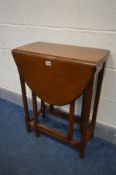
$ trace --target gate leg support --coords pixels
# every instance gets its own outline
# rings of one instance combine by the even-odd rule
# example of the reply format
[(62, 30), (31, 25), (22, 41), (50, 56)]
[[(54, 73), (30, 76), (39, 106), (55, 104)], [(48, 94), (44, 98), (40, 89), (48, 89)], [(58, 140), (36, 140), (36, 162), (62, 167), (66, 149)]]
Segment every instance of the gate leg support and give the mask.
[(37, 138), (39, 136), (38, 123), (38, 116), (37, 105), (37, 101), (36, 96), (32, 91), (32, 97), (33, 111), (34, 125), (35, 133)]
[(97, 114), (99, 101), (100, 97), (101, 90), (103, 77), (104, 74), (105, 62), (101, 71), (100, 71), (98, 75), (97, 86), (95, 97), (94, 108), (92, 118), (91, 124), (92, 130), (92, 138), (94, 135), (95, 130), (96, 120)]
[(72, 140), (73, 134), (73, 129), (74, 119), (75, 115), (74, 117), (75, 105), (75, 101), (73, 101), (70, 105), (70, 109), (69, 118), (68, 123), (69, 121), (68, 126), (68, 133), (67, 137), (68, 141)]
[(93, 92), (92, 94), (93, 90), (93, 79), (91, 85), (87, 88), (83, 95), (82, 113), (81, 130), (82, 130), (81, 137), (80, 153), (80, 158), (83, 158), (84, 156), (85, 149), (87, 141), (87, 135), (89, 127), (89, 119), (91, 107), (92, 96)]
[(25, 121), (26, 127), (28, 132), (31, 132), (31, 126), (29, 125), (30, 121), (29, 111), (27, 99), (26, 91), (25, 82), (21, 75), (22, 74), (19, 74), (21, 86), (22, 94), (23, 103), (25, 116)]

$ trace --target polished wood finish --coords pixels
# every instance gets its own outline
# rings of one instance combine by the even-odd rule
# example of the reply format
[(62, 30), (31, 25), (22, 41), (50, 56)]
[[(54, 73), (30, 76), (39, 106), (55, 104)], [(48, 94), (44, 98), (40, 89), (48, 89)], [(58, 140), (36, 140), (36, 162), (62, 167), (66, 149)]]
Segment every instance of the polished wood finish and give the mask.
[(87, 138), (89, 127), (89, 117), (91, 108), (91, 104), (93, 91), (93, 79), (90, 85), (85, 91), (83, 95), (82, 111), (82, 117), (81, 115), (82, 119), (82, 123), (81, 128), (82, 126), (81, 130), (82, 134), (81, 139), (81, 144), (80, 153), (80, 157), (83, 158), (86, 144), (87, 142)]
[(72, 140), (73, 134), (73, 128), (74, 120), (75, 114), (74, 116), (75, 105), (75, 101), (73, 101), (70, 105), (70, 110), (68, 122), (68, 131), (67, 138), (69, 141)]
[(25, 116), (25, 124), (26, 122), (27, 131), (30, 132), (31, 130), (31, 128), (29, 124), (30, 120), (29, 113), (28, 103), (27, 100), (26, 89), (25, 82), (22, 77), (21, 74), (19, 74), (21, 86), (22, 92), (22, 96), (24, 108)]
[(41, 103), (42, 115), (44, 119), (46, 117), (45, 113), (45, 109), (46, 107), (44, 101), (41, 100)]
[[(57, 109), (51, 110), (51, 106), (50, 108), (46, 108), (46, 112), (54, 114), (53, 115), (53, 117), (57, 117), (61, 118), (65, 120), (69, 120), (69, 114), (67, 113)], [(78, 125), (82, 124), (81, 123), (81, 119), (80, 116), (74, 115), (74, 123)]]
[[(17, 65), (20, 72), (28, 85), (32, 91), (44, 101), (45, 101), (50, 104), (59, 105), (63, 105), (68, 104), (80, 96), (88, 84), (91, 79), (91, 78), (95, 72), (95, 67), (93, 66), (85, 65), (78, 63), (73, 63), (62, 61), (60, 61), (56, 59), (51, 61), (51, 66), (46, 66), (46, 59), (41, 57), (33, 57), (35, 56), (29, 54), (25, 55), (21, 53), (20, 54), (14, 51), (13, 50), (13, 54)], [(77, 77), (78, 74), (78, 79)], [(72, 82), (74, 83), (69, 83)], [(38, 82), (38, 87), (37, 85)], [(52, 96), (51, 94), (52, 91)]]
[(85, 64), (93, 65), (97, 65), (107, 60), (106, 59), (106, 58), (109, 52), (108, 50), (103, 49), (91, 48), (75, 46), (59, 44), (50, 43), (40, 42), (35, 42), (37, 43), (33, 43), (14, 49), (13, 53), (14, 52), (15, 52), (27, 54), (31, 54), (35, 56), (42, 57), (49, 59), (57, 59), (64, 61), (62, 60), (76, 63), (74, 62)]
[(104, 63), (102, 68), (98, 75), (96, 92), (95, 96), (94, 109), (92, 118), (91, 125), (93, 131), (92, 136), (93, 137), (95, 129), (96, 121), (97, 114), (99, 101), (100, 97), (101, 90), (103, 78), (104, 73), (105, 63)]
[(37, 137), (39, 132), (38, 131), (38, 116), (37, 105), (36, 94), (35, 96), (34, 92), (32, 92), (32, 99), (33, 111), (34, 125), (36, 135)]
[[(22, 95), (24, 107), (25, 115), (25, 121), (28, 131), (34, 128), (37, 137), (41, 131), (63, 141), (67, 143), (71, 144), (80, 148), (80, 157), (83, 158), (86, 145), (88, 140), (93, 137), (95, 128), (97, 112), (101, 89), (105, 64), (109, 53), (110, 52), (104, 49), (100, 49), (81, 47), (67, 45), (48, 43), (38, 42), (17, 48), (12, 51), (13, 56), (17, 66), (19, 72), (22, 91)], [(64, 119), (68, 121), (67, 134), (65, 135), (60, 133), (48, 127), (43, 124), (40, 124), (38, 118), (40, 113), (42, 113), (43, 118), (47, 117), (48, 112), (53, 114)], [(31, 120), (29, 116), (29, 112), (26, 93), (25, 84), (29, 86), (32, 91), (33, 120)], [(82, 110), (81, 117), (77, 117), (74, 113), (75, 109), (75, 100), (83, 94), (82, 106)], [(98, 76), (97, 86), (94, 105), (92, 120), (90, 122), (89, 118), (91, 109), (91, 104), (94, 90), (93, 86), (95, 82), (95, 75)], [(74, 122), (80, 126), (81, 140), (77, 141), (73, 139), (73, 128)], [(69, 114), (59, 111), (54, 108), (54, 105), (62, 106), (63, 105), (70, 104)], [(37, 105), (37, 97), (41, 98), (41, 105), (39, 111)]]

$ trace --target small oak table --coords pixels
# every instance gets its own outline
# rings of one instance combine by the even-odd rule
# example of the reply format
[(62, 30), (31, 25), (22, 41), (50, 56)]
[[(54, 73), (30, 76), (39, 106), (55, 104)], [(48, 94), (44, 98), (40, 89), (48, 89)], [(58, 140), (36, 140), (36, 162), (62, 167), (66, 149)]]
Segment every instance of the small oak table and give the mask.
[[(25, 115), (25, 120), (26, 126), (28, 131), (30, 131), (33, 126), (37, 136), (41, 131), (48, 134), (68, 143), (76, 146), (80, 148), (80, 157), (83, 158), (86, 145), (89, 138), (93, 137), (95, 128), (97, 112), (99, 100), (105, 65), (109, 52), (108, 50), (82, 47), (66, 45), (49, 43), (40, 42), (36, 42), (11, 50), (18, 69), (20, 78)], [(47, 117), (45, 115), (46, 110), (49, 112), (54, 113), (56, 117), (57, 115), (68, 121), (67, 134), (65, 135), (58, 132), (50, 128), (43, 124), (40, 124), (38, 120), (38, 116), (41, 112), (43, 117)], [(32, 92), (33, 115), (33, 119), (30, 119), (28, 106), (26, 92), (25, 83), (29, 86)], [(78, 97), (82, 96), (82, 104), (81, 117), (76, 116), (74, 112), (75, 110), (75, 101)], [(79, 124), (80, 128), (81, 135), (81, 139), (82, 140), (78, 141), (73, 138), (73, 127), (74, 123)], [(53, 105), (57, 105), (60, 106), (70, 104), (70, 110), (69, 114), (56, 110)], [(92, 118), (90, 119), (91, 104), (94, 90), (95, 92), (94, 103), (93, 108)], [(37, 106), (37, 97), (41, 98), (41, 107), (38, 111)], [(46, 107), (46, 102), (51, 105)], [(96, 84), (96, 91), (95, 91), (94, 84)]]

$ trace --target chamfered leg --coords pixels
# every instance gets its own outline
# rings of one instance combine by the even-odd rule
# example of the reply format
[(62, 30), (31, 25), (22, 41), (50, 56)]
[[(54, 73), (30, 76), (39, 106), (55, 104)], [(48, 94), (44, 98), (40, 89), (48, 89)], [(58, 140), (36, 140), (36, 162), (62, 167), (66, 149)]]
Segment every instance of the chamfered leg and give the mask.
[(75, 101), (73, 101), (70, 105), (70, 110), (68, 124), (68, 133), (67, 138), (69, 141), (72, 140), (73, 134), (73, 129), (74, 119), (75, 115), (74, 117), (75, 105)]
[(41, 100), (41, 103), (42, 115), (44, 119), (46, 117), (45, 112), (45, 108), (46, 108), (45, 104), (43, 100)]
[(50, 110), (50, 112), (52, 112), (54, 111), (54, 107), (51, 103), (49, 108)]
[(104, 74), (105, 62), (101, 70), (98, 75), (97, 85), (95, 97), (95, 100), (93, 110), (94, 108), (91, 122), (92, 132), (92, 138), (94, 135), (95, 130), (96, 120), (97, 114), (99, 101), (100, 97), (100, 95), (102, 84), (103, 76)]
[(80, 153), (80, 158), (83, 158), (84, 156), (85, 149), (87, 141), (87, 135), (89, 127), (89, 119), (91, 107), (92, 96), (93, 88), (93, 84), (94, 80), (92, 80), (91, 84), (85, 91), (83, 95), (82, 110), (82, 119), (81, 123), (82, 121), (81, 128), (81, 138)]
[(35, 133), (37, 137), (39, 135), (38, 124), (38, 116), (37, 103), (36, 95), (32, 92), (32, 99), (33, 111), (34, 125)]
[(25, 122), (27, 130), (29, 133), (31, 130), (31, 126), (29, 124), (30, 120), (29, 111), (27, 99), (26, 91), (25, 82), (20, 73), (19, 74), (20, 79), (22, 94), (23, 104), (24, 108), (25, 118)]

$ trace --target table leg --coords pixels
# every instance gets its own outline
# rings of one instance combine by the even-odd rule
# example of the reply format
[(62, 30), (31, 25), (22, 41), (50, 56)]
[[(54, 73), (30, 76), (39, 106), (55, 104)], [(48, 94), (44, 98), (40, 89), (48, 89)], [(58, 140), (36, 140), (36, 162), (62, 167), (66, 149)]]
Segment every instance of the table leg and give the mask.
[(36, 96), (32, 91), (32, 97), (33, 111), (34, 125), (35, 133), (37, 137), (39, 135), (38, 126), (38, 116), (37, 105), (37, 101)]
[(87, 136), (89, 124), (89, 119), (91, 107), (92, 96), (93, 92), (93, 84), (94, 80), (92, 80), (92, 82), (90, 86), (86, 89), (83, 95), (82, 110), (82, 119), (81, 123), (82, 121), (81, 128), (81, 133), (82, 131), (81, 136), (81, 140), (80, 153), (80, 157), (82, 158), (84, 157), (84, 153), (87, 141)]
[(96, 120), (97, 114), (99, 101), (100, 97), (101, 90), (103, 78), (104, 72), (105, 64), (105, 62), (101, 71), (100, 71), (98, 75), (97, 86), (95, 97), (94, 108), (92, 118), (91, 124), (92, 130), (92, 138), (94, 135), (95, 130)]
[(29, 126), (30, 119), (29, 112), (28, 104), (27, 99), (26, 91), (25, 82), (20, 74), (19, 74), (21, 86), (22, 94), (23, 103), (25, 116), (25, 122), (27, 129), (28, 132), (32, 131), (31, 130), (31, 126)]
[(70, 109), (69, 118), (68, 123), (69, 121), (68, 126), (68, 133), (67, 137), (68, 141), (72, 140), (73, 134), (73, 128), (74, 120), (75, 114), (74, 116), (75, 106), (75, 101), (73, 101), (70, 105)]
[(42, 115), (44, 119), (46, 117), (45, 113), (45, 109), (46, 107), (44, 101), (41, 100), (41, 103)]
[(54, 111), (54, 107), (51, 103), (49, 108), (50, 110), (50, 112), (52, 112)]

